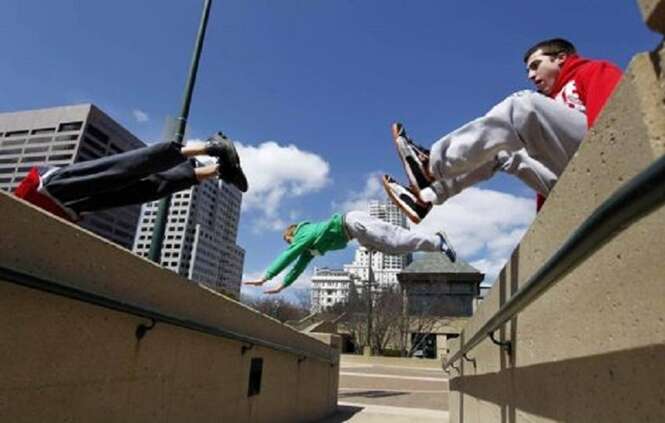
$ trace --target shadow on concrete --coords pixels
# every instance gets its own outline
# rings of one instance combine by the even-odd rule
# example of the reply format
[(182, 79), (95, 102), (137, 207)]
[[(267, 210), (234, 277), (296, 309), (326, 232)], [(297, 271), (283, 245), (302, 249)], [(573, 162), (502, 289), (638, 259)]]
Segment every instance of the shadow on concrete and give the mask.
[(349, 421), (354, 415), (360, 412), (365, 408), (361, 407), (341, 405), (338, 405), (337, 412), (334, 414), (324, 419), (319, 421), (318, 423), (340, 423)]
[(662, 359), (665, 355), (665, 344), (610, 353), (516, 368), (507, 368), (499, 372), (474, 376), (461, 376), (450, 381), (450, 389), (466, 396), (493, 403), (508, 409), (508, 415), (502, 415), (502, 420), (514, 421), (515, 414), (521, 411), (559, 421), (601, 421), (605, 422), (652, 421), (665, 421), (665, 374), (662, 367)]
[(408, 392), (397, 392), (393, 391), (373, 390), (369, 390), (367, 391), (358, 391), (343, 393), (339, 393), (337, 396), (341, 398), (352, 397), (379, 398), (388, 397), (407, 395), (410, 393)]

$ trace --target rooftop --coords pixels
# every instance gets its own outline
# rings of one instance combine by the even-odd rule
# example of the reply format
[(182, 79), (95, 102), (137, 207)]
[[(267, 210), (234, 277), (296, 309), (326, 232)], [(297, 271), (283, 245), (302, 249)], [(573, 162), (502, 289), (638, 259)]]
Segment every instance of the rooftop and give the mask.
[(399, 273), (405, 274), (424, 273), (466, 274), (481, 274), (481, 272), (463, 260), (459, 258), (453, 263), (443, 254), (436, 252), (428, 252), (414, 256), (414, 261)]

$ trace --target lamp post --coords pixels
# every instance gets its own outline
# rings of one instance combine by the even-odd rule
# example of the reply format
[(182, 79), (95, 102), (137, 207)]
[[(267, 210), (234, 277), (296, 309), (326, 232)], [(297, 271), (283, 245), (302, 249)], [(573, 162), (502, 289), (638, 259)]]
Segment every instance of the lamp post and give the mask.
[(372, 290), (372, 286), (374, 281), (373, 262), (372, 264), (374, 251), (367, 249), (368, 257), (368, 273), (367, 286), (368, 302), (367, 325), (367, 348), (366, 355), (372, 355), (371, 337), (372, 335), (372, 315), (373, 311)]
[[(185, 88), (181, 111), (177, 121), (172, 140), (178, 144), (182, 144), (188, 118), (192, 94), (195, 82), (209, 15), (212, 0), (204, 0), (204, 7), (196, 40), (195, 42), (194, 51)], [(160, 200), (153, 230), (149, 255), (149, 259), (156, 263), (160, 262), (161, 253), (165, 229), (167, 221), (171, 195)]]

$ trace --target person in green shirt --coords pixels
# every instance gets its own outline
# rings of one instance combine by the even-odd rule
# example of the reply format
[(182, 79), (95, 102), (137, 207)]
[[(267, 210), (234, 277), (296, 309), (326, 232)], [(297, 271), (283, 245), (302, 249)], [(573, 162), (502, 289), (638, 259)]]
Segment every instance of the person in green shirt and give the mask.
[(290, 246), (274, 260), (261, 279), (243, 282), (244, 284), (260, 286), (280, 273), (293, 262), (295, 263), (283, 280), (282, 284), (263, 292), (274, 295), (292, 284), (305, 269), (314, 256), (322, 255), (329, 251), (344, 249), (351, 240), (356, 239), (359, 244), (369, 249), (392, 255), (401, 255), (417, 251), (443, 252), (453, 263), (456, 259), (456, 254), (443, 231), (433, 234), (425, 234), (388, 223), (361, 211), (352, 211), (345, 214), (334, 214), (330, 219), (316, 223), (306, 221), (288, 226), (283, 233), (283, 239)]

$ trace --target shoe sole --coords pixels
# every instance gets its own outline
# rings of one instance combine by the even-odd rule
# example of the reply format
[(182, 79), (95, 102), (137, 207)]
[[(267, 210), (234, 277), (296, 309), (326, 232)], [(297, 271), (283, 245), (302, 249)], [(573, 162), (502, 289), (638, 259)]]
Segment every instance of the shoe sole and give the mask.
[(228, 144), (230, 147), (230, 152), (229, 157), (231, 164), (236, 170), (239, 173), (241, 180), (244, 180), (244, 183), (240, 184), (240, 183), (237, 184), (233, 182), (231, 183), (235, 186), (242, 192), (247, 192), (247, 185), (246, 176), (245, 176), (241, 166), (239, 156), (234, 144), (231, 140), (227, 140)]
[[(417, 176), (413, 174), (408, 163), (408, 159), (414, 160), (409, 153), (409, 143), (405, 136), (399, 134), (399, 130), (394, 123), (391, 129), (392, 129), (393, 141), (395, 145), (402, 164), (410, 184), (410, 186), (419, 199), (420, 197), (420, 185)], [(429, 183), (424, 184), (429, 186)]]
[(401, 137), (395, 141), (406, 173), (414, 192), (419, 196), (421, 190), (429, 186), (430, 182), (424, 174), (418, 175), (414, 173), (412, 169), (421, 167), (417, 163), (413, 153), (413, 148), (408, 140), (402, 137)]
[(421, 222), (421, 218), (410, 209), (404, 206), (401, 201), (394, 193), (390, 188), (387, 181), (383, 178), (382, 183), (384, 189), (391, 200), (400, 210), (402, 210), (409, 219), (409, 220), (415, 224), (419, 224)]

